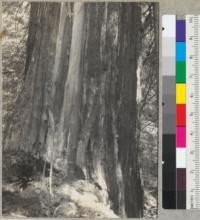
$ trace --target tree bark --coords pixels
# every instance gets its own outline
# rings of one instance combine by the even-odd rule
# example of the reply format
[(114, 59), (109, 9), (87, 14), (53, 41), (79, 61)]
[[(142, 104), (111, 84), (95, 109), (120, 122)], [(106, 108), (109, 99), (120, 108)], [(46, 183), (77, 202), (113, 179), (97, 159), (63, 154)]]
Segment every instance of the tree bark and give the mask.
[(69, 67), (68, 72), (67, 78), (65, 83), (65, 87), (63, 105), (61, 112), (60, 125), (60, 129), (62, 144), (62, 149), (66, 147), (66, 156), (65, 160), (66, 168), (66, 175), (69, 176), (74, 174), (74, 170), (76, 162), (76, 150), (78, 141), (78, 137), (80, 121), (80, 96), (81, 74), (81, 61), (82, 51), (83, 35), (84, 13), (84, 3), (74, 3), (73, 17), (72, 38), (70, 53)]
[[(36, 157), (42, 156), (45, 160), (52, 161), (52, 157), (48, 152), (53, 152), (53, 163), (62, 160), (64, 164), (61, 168), (67, 177), (79, 178), (77, 170), (81, 170), (85, 178), (97, 184), (105, 193), (105, 203), (111, 202), (111, 207), (117, 215), (124, 217), (141, 217), (143, 213), (143, 192), (141, 184), (138, 162), (138, 150), (136, 142), (136, 124), (137, 106), (136, 101), (137, 79), (137, 60), (139, 56), (139, 31), (140, 7), (135, 3), (74, 3), (72, 11), (72, 4), (62, 3), (32, 3), (32, 8), (29, 33), (26, 69), (26, 77), (24, 89), (18, 101), (12, 124), (4, 141), (4, 151), (21, 149), (30, 152)], [(54, 123), (53, 129), (50, 125), (48, 112), (51, 112)], [(49, 149), (48, 139), (53, 136), (53, 146)]]

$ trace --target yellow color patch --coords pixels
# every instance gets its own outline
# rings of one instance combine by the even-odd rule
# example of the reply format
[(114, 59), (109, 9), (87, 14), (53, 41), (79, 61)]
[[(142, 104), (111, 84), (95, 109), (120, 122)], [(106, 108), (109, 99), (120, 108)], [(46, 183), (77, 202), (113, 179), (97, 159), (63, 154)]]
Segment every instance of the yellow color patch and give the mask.
[(176, 84), (176, 104), (186, 104), (186, 84)]

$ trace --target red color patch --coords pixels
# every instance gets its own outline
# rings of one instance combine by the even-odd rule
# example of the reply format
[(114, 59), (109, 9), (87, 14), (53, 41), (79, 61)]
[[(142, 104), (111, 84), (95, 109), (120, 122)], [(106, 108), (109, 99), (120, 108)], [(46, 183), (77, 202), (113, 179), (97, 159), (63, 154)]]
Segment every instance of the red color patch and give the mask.
[(184, 104), (177, 104), (176, 107), (176, 126), (186, 126), (186, 105)]

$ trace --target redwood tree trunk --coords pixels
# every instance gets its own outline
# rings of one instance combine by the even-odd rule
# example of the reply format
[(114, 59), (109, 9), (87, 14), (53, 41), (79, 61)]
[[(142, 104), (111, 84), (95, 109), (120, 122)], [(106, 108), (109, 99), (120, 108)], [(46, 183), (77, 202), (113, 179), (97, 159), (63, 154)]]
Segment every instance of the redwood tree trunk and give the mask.
[(136, 72), (139, 47), (139, 37), (140, 9), (136, 3), (74, 3), (74, 5), (65, 3), (32, 3), (26, 66), (25, 74), (26, 76), (24, 89), (18, 101), (12, 124), (4, 140), (4, 150), (14, 150), (21, 149), (32, 152), (35, 157), (42, 156), (45, 160), (52, 161), (52, 150), (53, 152), (53, 163), (62, 160), (63, 167), (61, 167), (67, 177), (72, 176), (77, 179), (76, 169), (81, 169), (84, 174), (85, 178), (99, 184), (101, 188), (105, 191), (115, 213), (121, 216), (134, 217), (141, 217), (143, 213), (143, 195), (138, 164), (138, 151), (136, 141), (136, 121), (137, 109), (136, 100), (137, 78)]

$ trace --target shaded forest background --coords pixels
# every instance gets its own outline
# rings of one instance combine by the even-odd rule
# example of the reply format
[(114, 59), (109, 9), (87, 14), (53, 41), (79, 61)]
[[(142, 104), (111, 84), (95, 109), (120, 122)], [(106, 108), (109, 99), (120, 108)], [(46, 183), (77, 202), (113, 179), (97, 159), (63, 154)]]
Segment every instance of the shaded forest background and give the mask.
[[(143, 211), (145, 217), (156, 217), (157, 213), (157, 163), (158, 119), (158, 9), (154, 4), (148, 3), (140, 4), (141, 13), (140, 52), (137, 61), (137, 128), (136, 137), (139, 154), (139, 163), (142, 186), (144, 190), (144, 206)], [(116, 217), (108, 207), (96, 207), (92, 210), (86, 207), (80, 202), (77, 207), (71, 197), (68, 206), (61, 207), (62, 196), (53, 199), (45, 190), (49, 188), (48, 173), (45, 181), (41, 183), (41, 181), (37, 179), (32, 180), (28, 190), (22, 190), (24, 182), (19, 180), (19, 177), (24, 175), (22, 171), (26, 165), (32, 161), (32, 155), (28, 155), (19, 149), (17, 156), (15, 152), (12, 156), (11, 152), (2, 154), (4, 158), (3, 167), (4, 171), (3, 180), (3, 211), (5, 215), (40, 216), (48, 216), (87, 217)], [(30, 3), (22, 2), (3, 3), (3, 24), (5, 31), (5, 35), (3, 41), (3, 135), (5, 140), (10, 126), (12, 127), (12, 121), (16, 106), (24, 86), (25, 80), (27, 53), (27, 43), (29, 22), (30, 10)], [(74, 192), (75, 197), (80, 196), (79, 192), (88, 190), (87, 199), (93, 194), (99, 194), (93, 184), (79, 181), (69, 189)], [(59, 174), (54, 173), (56, 180), (61, 179)], [(14, 201), (21, 201), (20, 205), (13, 204)], [(39, 168), (42, 173), (44, 168)], [(40, 166), (40, 160), (36, 163)], [(100, 211), (96, 214), (95, 209)], [(30, 170), (28, 172), (32, 173), (34, 171)], [(32, 197), (30, 201), (30, 191)], [(99, 195), (100, 198), (105, 195)]]

